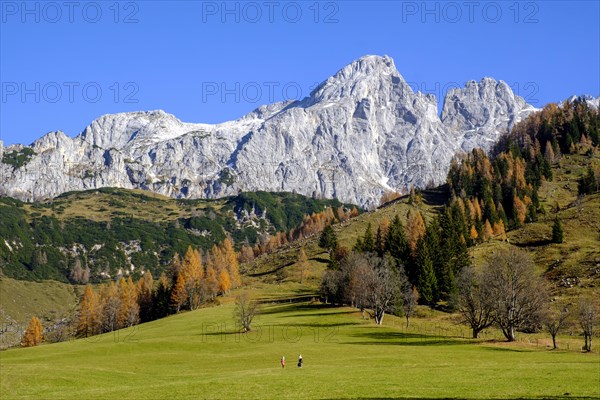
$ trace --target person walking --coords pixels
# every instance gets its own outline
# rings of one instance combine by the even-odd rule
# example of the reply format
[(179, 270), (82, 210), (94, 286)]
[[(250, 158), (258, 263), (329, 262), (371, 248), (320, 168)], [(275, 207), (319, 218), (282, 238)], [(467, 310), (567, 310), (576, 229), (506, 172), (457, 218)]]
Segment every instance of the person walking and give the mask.
[(298, 368), (301, 368), (302, 367), (303, 359), (301, 354), (299, 355), (298, 364)]
[(285, 358), (283, 355), (281, 359), (281, 365), (283, 369), (285, 366)]

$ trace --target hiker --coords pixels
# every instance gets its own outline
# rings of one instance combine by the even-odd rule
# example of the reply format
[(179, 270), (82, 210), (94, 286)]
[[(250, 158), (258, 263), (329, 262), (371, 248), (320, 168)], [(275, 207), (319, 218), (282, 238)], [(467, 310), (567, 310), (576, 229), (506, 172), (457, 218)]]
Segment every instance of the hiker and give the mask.
[(301, 368), (302, 366), (303, 360), (302, 355), (299, 355), (298, 364), (298, 368)]
[(283, 355), (281, 359), (281, 365), (283, 369), (285, 366), (285, 358)]

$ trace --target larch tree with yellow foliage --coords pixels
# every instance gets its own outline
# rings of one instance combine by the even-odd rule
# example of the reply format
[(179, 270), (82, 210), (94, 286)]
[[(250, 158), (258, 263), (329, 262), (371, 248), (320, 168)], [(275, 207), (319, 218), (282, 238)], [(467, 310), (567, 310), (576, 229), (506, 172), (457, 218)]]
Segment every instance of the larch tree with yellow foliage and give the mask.
[(99, 305), (99, 300), (91, 285), (87, 285), (80, 305), (80, 310), (78, 324), (76, 330), (76, 335), (79, 337), (89, 337), (99, 332), (101, 324)]
[(202, 256), (199, 250), (193, 249), (189, 246), (183, 260), (182, 270), (180, 275), (183, 276), (186, 296), (191, 310), (197, 309), (203, 301), (202, 286), (202, 281), (204, 273), (204, 270), (202, 266)]
[(139, 310), (137, 289), (130, 276), (126, 281), (123, 277), (119, 281), (119, 290), (120, 306), (118, 316), (118, 328), (131, 327), (139, 322)]
[(304, 249), (304, 247), (303, 246), (300, 250), (297, 262), (299, 273), (300, 283), (303, 283), (305, 278), (308, 273), (308, 259)]
[(43, 331), (42, 327), (41, 322), (38, 318), (34, 316), (30, 321), (29, 324), (21, 341), (21, 347), (27, 347), (36, 346), (43, 341)]
[(224, 294), (228, 293), (231, 288), (231, 282), (229, 274), (226, 269), (221, 269), (218, 276), (218, 284), (219, 292), (223, 294)]
[[(225, 264), (230, 277), (232, 287), (239, 287), (241, 284), (241, 280), (239, 270), (239, 263), (237, 255), (234, 249), (232, 241), (228, 238), (226, 238), (221, 245), (223, 256), (225, 260)], [(284, 238), (286, 237), (282, 236)]]
[(408, 214), (407, 229), (407, 242), (410, 252), (413, 257), (417, 255), (416, 254), (417, 244), (421, 238), (425, 235), (426, 229), (424, 221), (420, 212), (411, 209)]

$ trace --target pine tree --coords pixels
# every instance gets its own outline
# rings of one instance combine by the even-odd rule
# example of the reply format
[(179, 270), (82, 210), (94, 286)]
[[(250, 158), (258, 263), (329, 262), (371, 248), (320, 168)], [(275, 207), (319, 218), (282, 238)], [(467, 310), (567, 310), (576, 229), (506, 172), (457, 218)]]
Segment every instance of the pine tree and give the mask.
[(153, 307), (152, 314), (154, 318), (161, 318), (165, 317), (170, 314), (171, 306), (171, 291), (168, 279), (164, 273), (162, 273), (158, 280), (156, 290), (153, 295), (153, 302), (152, 300)]
[(21, 341), (21, 347), (27, 347), (36, 346), (43, 341), (43, 332), (41, 322), (38, 318), (34, 316), (31, 319), (23, 337)]
[(89, 337), (99, 332), (101, 323), (100, 319), (98, 299), (91, 285), (87, 285), (85, 289), (83, 297), (80, 306), (79, 321), (76, 330), (76, 335), (79, 337)]
[(338, 245), (337, 241), (337, 237), (331, 225), (327, 225), (323, 230), (319, 240), (319, 246), (327, 250), (331, 257), (332, 252), (336, 249)]
[(428, 304), (432, 304), (436, 300), (437, 292), (437, 281), (435, 276), (433, 263), (430, 256), (430, 251), (424, 240), (419, 240), (417, 248), (417, 257), (416, 261), (417, 267), (417, 286), (421, 299)]
[(153, 294), (154, 282), (152, 274), (149, 270), (144, 273), (142, 278), (138, 281), (138, 285), (137, 289), (138, 295), (138, 300), (140, 319), (141, 322), (147, 322), (153, 319), (152, 311), (153, 313)]
[(401, 260), (406, 259), (407, 253), (407, 243), (403, 225), (398, 215), (396, 215), (392, 221), (388, 229), (385, 241), (385, 248), (390, 254), (399, 264)]
[(552, 230), (552, 241), (555, 243), (563, 243), (564, 238), (564, 234), (562, 225), (561, 221), (557, 218), (555, 218)]

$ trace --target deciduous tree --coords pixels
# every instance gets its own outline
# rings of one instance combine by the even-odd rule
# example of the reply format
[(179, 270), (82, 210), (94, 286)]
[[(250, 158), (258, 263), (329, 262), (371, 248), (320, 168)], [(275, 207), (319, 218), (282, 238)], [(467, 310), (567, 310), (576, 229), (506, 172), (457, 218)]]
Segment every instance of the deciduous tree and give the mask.
[(87, 285), (84, 292), (80, 307), (79, 318), (76, 330), (76, 335), (79, 337), (88, 337), (96, 334), (100, 331), (101, 322), (99, 310), (98, 298), (91, 285)]
[(43, 338), (43, 331), (42, 327), (41, 322), (38, 318), (34, 316), (31, 319), (27, 328), (21, 341), (21, 347), (27, 347), (36, 346), (42, 342)]
[(493, 302), (495, 319), (500, 328), (508, 341), (515, 341), (515, 330), (537, 324), (540, 320), (540, 313), (546, 298), (546, 291), (542, 279), (535, 273), (535, 266), (526, 253), (516, 250), (500, 250), (489, 257), (484, 267), (484, 274), (483, 279), (489, 290), (489, 295)]

